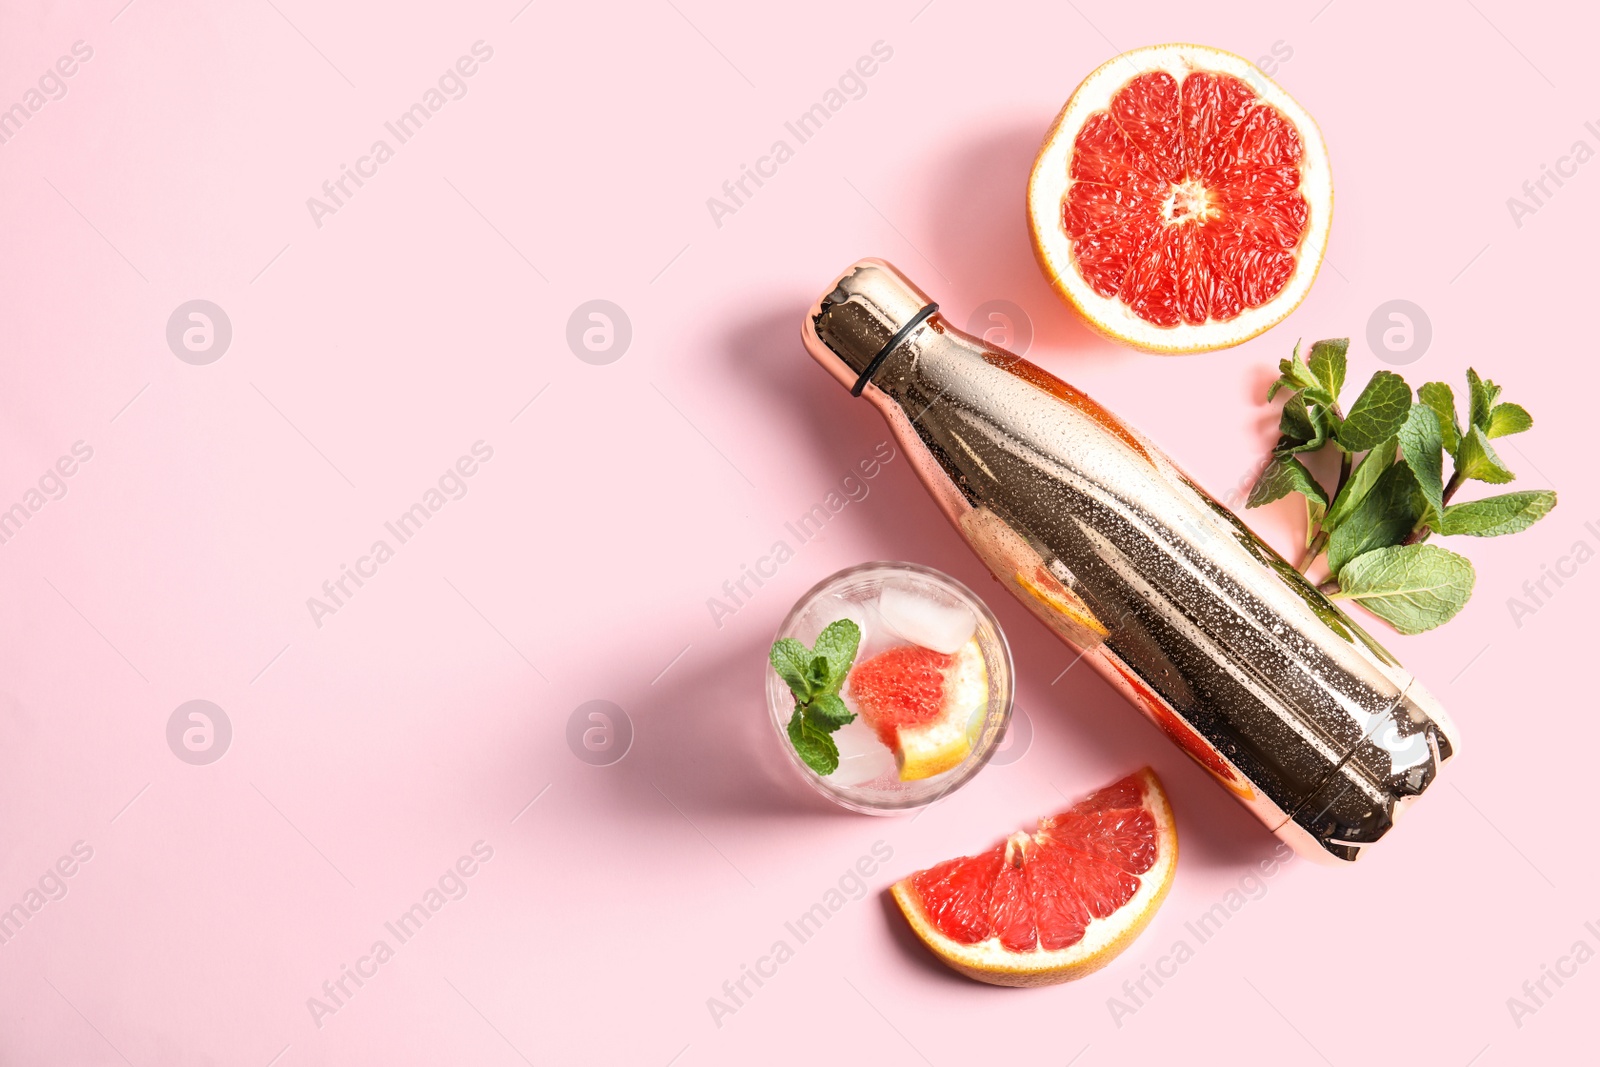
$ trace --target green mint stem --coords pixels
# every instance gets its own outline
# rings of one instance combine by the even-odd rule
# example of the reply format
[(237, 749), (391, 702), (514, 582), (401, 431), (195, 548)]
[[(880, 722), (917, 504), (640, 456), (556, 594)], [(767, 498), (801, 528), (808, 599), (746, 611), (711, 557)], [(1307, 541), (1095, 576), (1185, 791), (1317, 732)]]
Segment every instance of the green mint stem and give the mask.
[(1319, 527), (1317, 531), (1297, 566), (1297, 570), (1304, 574), (1321, 554), (1326, 547), (1329, 537), (1328, 533)]
[[(1444, 488), (1441, 499), (1442, 504), (1447, 505), (1466, 479), (1460, 469), (1453, 472), (1450, 479)], [(1432, 534), (1433, 530), (1424, 522), (1419, 524), (1401, 543), (1407, 545), (1419, 543), (1425, 540)]]
[[(1319, 525), (1297, 567), (1302, 574), (1306, 573), (1326, 547), (1329, 536)], [(1341, 452), (1340, 469), (1336, 487), (1329, 499), (1336, 500), (1347, 484), (1353, 469), (1353, 459), (1349, 452)], [(1340, 418), (1337, 405), (1334, 407), (1335, 416)]]
[[(1303, 575), (1328, 546), (1328, 534), (1319, 524), (1306, 547), (1306, 555), (1302, 555), (1296, 570)], [(1344, 484), (1350, 480), (1350, 470), (1354, 469), (1355, 464), (1350, 453), (1339, 453), (1339, 483), (1333, 489), (1333, 495), (1329, 499), (1334, 502), (1344, 490)], [(1334, 418), (1344, 418), (1339, 412), (1339, 405), (1333, 405)]]

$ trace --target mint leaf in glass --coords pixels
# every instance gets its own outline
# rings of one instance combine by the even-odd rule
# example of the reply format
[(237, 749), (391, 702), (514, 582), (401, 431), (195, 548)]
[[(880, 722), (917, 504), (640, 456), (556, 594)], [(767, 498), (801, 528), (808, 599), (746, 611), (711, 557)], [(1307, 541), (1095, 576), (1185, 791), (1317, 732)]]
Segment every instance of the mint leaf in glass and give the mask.
[(815, 647), (815, 655), (825, 658), (828, 664), (828, 685), (824, 687), (837, 692), (855, 659), (861, 636), (859, 626), (851, 619), (839, 619), (829, 624), (818, 636)]
[(772, 647), (769, 656), (773, 668), (795, 696), (795, 709), (787, 727), (788, 736), (801, 760), (819, 775), (826, 776), (838, 769), (839, 753), (831, 734), (856, 718), (838, 695), (858, 651), (861, 634), (858, 625), (850, 619), (839, 619), (825, 627), (812, 650), (793, 638), (780, 638)]
[(811, 658), (811, 654), (802, 643), (792, 638), (783, 638), (774, 643), (769, 655), (771, 664), (782, 680), (787, 684), (798, 700), (810, 699), (811, 689), (807, 676)]

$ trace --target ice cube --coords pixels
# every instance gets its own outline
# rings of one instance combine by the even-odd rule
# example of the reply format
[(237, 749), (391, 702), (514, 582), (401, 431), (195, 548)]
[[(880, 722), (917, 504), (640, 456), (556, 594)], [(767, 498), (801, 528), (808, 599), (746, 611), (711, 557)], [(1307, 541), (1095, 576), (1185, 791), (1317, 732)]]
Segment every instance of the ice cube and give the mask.
[(977, 618), (967, 606), (954, 599), (920, 587), (913, 588), (897, 583), (884, 583), (877, 604), (877, 613), (887, 626), (905, 640), (943, 654), (955, 654), (972, 638), (977, 626)]
[(808, 647), (812, 647), (821, 631), (834, 621), (847, 618), (856, 623), (865, 634), (870, 623), (862, 604), (833, 595), (818, 597), (809, 605), (795, 627), (795, 637)]
[(826, 626), (839, 619), (847, 618), (856, 623), (862, 634), (855, 662), (859, 663), (902, 642), (906, 638), (889, 630), (880, 616), (874, 601), (860, 601), (834, 595), (819, 597), (811, 604), (796, 626), (795, 636), (809, 647), (813, 646), (817, 637)]
[(873, 781), (886, 775), (897, 776), (897, 767), (893, 754), (882, 742), (861, 716), (857, 715), (856, 719), (842, 727), (832, 735), (840, 753), (840, 764), (833, 774), (827, 777), (828, 782), (843, 786), (859, 786)]

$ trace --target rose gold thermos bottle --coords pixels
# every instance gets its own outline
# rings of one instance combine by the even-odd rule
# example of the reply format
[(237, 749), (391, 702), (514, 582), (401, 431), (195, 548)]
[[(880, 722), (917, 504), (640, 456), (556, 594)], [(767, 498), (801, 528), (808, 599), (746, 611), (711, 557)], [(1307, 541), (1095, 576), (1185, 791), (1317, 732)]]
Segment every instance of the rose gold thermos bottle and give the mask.
[(999, 581), (1282, 838), (1306, 855), (1350, 861), (1389, 830), (1400, 809), (1426, 789), (1456, 746), (1454, 728), (1437, 702), (1373, 640), (1231, 513), (1194, 484), (1149, 442), (1087, 396), (1029, 362), (952, 328), (925, 294), (891, 265), (868, 258), (847, 270), (810, 311), (802, 327), (805, 347), (843, 386), (877, 406), (941, 509)]

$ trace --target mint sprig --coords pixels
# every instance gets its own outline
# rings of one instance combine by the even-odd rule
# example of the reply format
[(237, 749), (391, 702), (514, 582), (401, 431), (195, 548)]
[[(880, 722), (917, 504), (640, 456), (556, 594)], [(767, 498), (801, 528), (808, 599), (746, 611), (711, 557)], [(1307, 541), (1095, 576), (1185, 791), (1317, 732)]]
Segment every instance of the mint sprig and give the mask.
[[(1515, 479), (1492, 445), (1491, 439), (1529, 430), (1534, 420), (1521, 405), (1500, 402), (1501, 387), (1467, 370), (1467, 421), (1459, 421), (1454, 391), (1442, 382), (1428, 382), (1413, 393), (1400, 375), (1384, 369), (1373, 375), (1346, 413), (1338, 402), (1346, 377), (1348, 339), (1316, 341), (1302, 362), (1298, 345), (1268, 390), (1267, 400), (1287, 391), (1275, 453), (1253, 488), (1246, 505), (1255, 508), (1297, 492), (1305, 499), (1307, 514), (1306, 550), (1298, 569), (1305, 573), (1326, 553), (1328, 576), (1318, 588), (1334, 599), (1353, 599), (1407, 635), (1434, 628), (1456, 615), (1470, 598), (1475, 578), (1470, 561), (1426, 541), (1434, 534), (1486, 537), (1520, 532), (1548, 513), (1556, 504), (1556, 493), (1546, 490), (1511, 492), (1457, 505), (1451, 500), (1468, 480), (1502, 485)], [(1318, 481), (1302, 458), (1332, 444), (1340, 456), (1337, 482), (1331, 492)]]
[(812, 650), (794, 638), (781, 638), (773, 644), (769, 657), (773, 668), (794, 694), (795, 710), (787, 726), (787, 733), (798, 754), (808, 767), (823, 776), (833, 773), (839, 765), (839, 751), (831, 734), (855, 718), (838, 694), (856, 657), (861, 635), (856, 622), (841, 618), (829, 624), (819, 635)]

